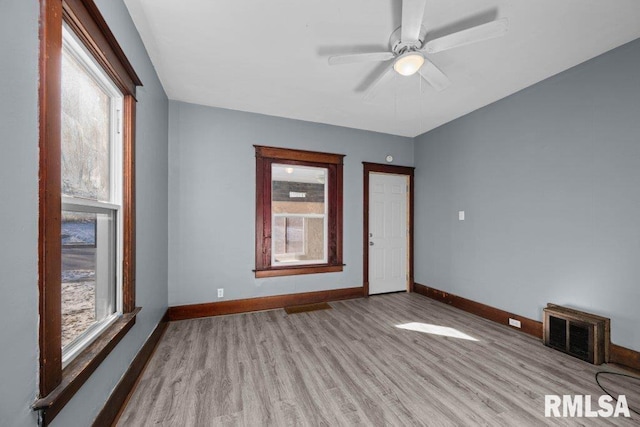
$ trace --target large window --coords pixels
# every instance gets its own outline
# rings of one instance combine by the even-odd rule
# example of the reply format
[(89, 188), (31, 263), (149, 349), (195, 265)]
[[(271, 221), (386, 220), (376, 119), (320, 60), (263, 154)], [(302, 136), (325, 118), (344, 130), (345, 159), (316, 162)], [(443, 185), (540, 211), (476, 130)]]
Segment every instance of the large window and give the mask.
[(40, 80), (39, 97), (40, 117), (39, 260), (40, 322), (39, 333), (40, 365), (39, 398), (32, 407), (40, 412), (41, 424), (46, 425), (54, 418), (133, 325), (138, 310), (135, 306), (135, 226), (134, 155), (135, 91), (140, 82), (92, 0), (41, 0), (40, 39)]
[(257, 211), (256, 222), (256, 277), (263, 277), (341, 271), (343, 266), (342, 261), (342, 169), (343, 155), (268, 147), (256, 146)]
[(62, 199), (61, 232), (62, 259), (61, 296), (63, 367), (71, 360), (122, 313), (121, 290), (122, 231), (121, 227), (122, 197), (122, 108), (123, 95), (68, 28), (63, 28), (63, 46), (61, 80), (61, 195)]
[(327, 180), (328, 172), (327, 168), (272, 163), (271, 181), (272, 185), (271, 207), (272, 215), (272, 253), (271, 266), (296, 265), (307, 265), (327, 262), (328, 237), (327, 230), (328, 225)]

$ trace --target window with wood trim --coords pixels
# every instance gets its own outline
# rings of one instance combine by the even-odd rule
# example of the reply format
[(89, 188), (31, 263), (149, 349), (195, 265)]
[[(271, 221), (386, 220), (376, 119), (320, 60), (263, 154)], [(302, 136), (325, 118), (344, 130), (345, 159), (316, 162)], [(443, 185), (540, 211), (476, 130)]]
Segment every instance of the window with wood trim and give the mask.
[(266, 277), (343, 271), (342, 252), (342, 172), (344, 155), (260, 146), (256, 146), (256, 277)]
[(40, 182), (39, 218), (40, 362), (39, 400), (34, 404), (43, 424), (50, 422), (133, 325), (138, 310), (135, 306), (134, 175), (135, 90), (141, 83), (92, 0), (41, 0), (40, 55)]
[(61, 280), (61, 309), (63, 366), (67, 365), (122, 313), (121, 301), (122, 277), (122, 174), (122, 95), (65, 24), (63, 31), (61, 109), (61, 191), (62, 201), (61, 224), (62, 265)]

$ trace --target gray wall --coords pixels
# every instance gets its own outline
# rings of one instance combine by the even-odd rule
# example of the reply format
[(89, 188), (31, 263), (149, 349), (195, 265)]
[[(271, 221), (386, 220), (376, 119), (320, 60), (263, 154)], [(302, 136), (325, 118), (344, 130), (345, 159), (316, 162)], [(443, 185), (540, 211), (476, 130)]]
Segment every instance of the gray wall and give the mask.
[[(216, 288), (225, 288), (225, 300), (362, 286), (362, 161), (383, 163), (386, 154), (392, 154), (397, 165), (413, 165), (413, 139), (351, 129), (200, 106), (170, 101), (169, 243), (169, 306), (217, 301)], [(346, 154), (344, 170), (344, 261), (347, 265), (343, 272), (262, 279), (256, 279), (251, 271), (255, 266), (255, 157), (254, 144)]]
[(0, 426), (35, 425), (36, 418), (28, 407), (34, 402), (37, 386), (37, 358), (38, 298), (37, 275), (38, 167), (38, 119), (37, 115), (38, 65), (38, 1), (11, 1), (1, 0), (0, 5), (0, 86), (0, 194), (2, 201), (0, 212), (0, 328)]
[[(640, 41), (635, 41), (421, 136), (415, 141), (416, 183), (416, 282), (538, 320), (547, 302), (563, 304), (610, 317), (612, 321), (612, 341), (618, 344), (640, 351), (640, 227), (637, 222), (640, 204)], [(456, 220), (459, 209), (466, 211), (467, 219), (463, 222)]]
[[(0, 131), (2, 148), (0, 158), (0, 196), (5, 202), (0, 210), (0, 269), (2, 273), (0, 307), (0, 340), (3, 344), (0, 353), (0, 426), (35, 426), (36, 418), (30, 407), (36, 397), (38, 376), (38, 340), (37, 237), (38, 203), (38, 27), (39, 7), (37, 1), (2, 1), (0, 5), (0, 76)], [(97, 3), (145, 86), (139, 89), (137, 128), (137, 249), (137, 304), (143, 307), (134, 327), (54, 421), (54, 425), (65, 426), (89, 425), (141, 346), (167, 309), (167, 265), (168, 101), (137, 33), (121, 0), (99, 0)]]

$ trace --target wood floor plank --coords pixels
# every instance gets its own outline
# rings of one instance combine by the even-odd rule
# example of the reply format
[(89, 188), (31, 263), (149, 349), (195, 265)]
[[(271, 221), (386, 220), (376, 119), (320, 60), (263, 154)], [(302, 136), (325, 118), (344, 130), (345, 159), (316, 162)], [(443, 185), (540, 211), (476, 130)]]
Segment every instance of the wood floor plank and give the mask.
[[(544, 396), (570, 394), (599, 396), (603, 393), (595, 382), (595, 373), (602, 369), (620, 372), (615, 366), (597, 367), (546, 347), (537, 339), (416, 294), (401, 293), (331, 303), (332, 309), (287, 315), (284, 309), (172, 322), (165, 333), (117, 424), (123, 426), (343, 426), (455, 426), (468, 425), (503, 426), (576, 425), (617, 426), (639, 425), (640, 416), (632, 413), (633, 419), (574, 418), (544, 418)], [(640, 402), (640, 381), (626, 384), (622, 377), (610, 376), (602, 379), (608, 388), (630, 394), (629, 401)], [(446, 335), (447, 331), (466, 334), (473, 339), (462, 339)], [(425, 333), (437, 327), (444, 335)]]

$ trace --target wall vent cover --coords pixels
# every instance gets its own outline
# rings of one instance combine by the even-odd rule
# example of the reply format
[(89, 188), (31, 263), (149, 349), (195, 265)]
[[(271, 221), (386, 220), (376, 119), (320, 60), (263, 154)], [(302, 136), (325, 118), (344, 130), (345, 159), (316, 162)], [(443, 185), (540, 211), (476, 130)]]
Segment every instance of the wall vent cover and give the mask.
[(545, 345), (597, 365), (608, 362), (609, 358), (610, 332), (610, 319), (584, 312), (553, 304), (549, 304), (543, 310), (543, 341)]

